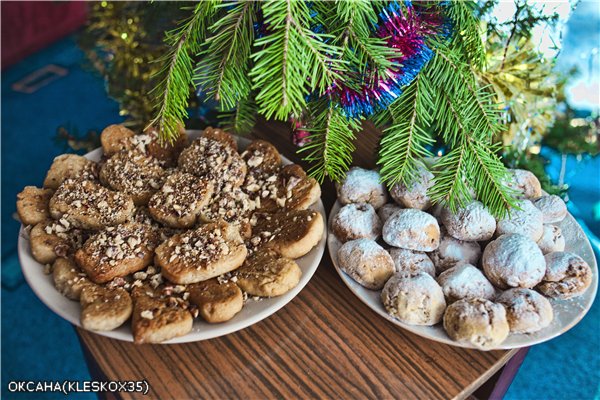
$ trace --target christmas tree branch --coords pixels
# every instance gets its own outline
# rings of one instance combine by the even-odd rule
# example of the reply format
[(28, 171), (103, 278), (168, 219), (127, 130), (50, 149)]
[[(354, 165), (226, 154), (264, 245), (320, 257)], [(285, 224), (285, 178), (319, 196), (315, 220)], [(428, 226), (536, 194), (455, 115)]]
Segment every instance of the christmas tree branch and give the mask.
[(244, 135), (250, 133), (256, 122), (256, 104), (251, 94), (248, 97), (240, 99), (234, 106), (232, 110), (223, 113), (219, 116), (222, 120), (220, 125), (229, 131), (239, 135)]
[(158, 127), (160, 136), (163, 141), (172, 142), (177, 138), (182, 121), (187, 117), (187, 109), (190, 83), (192, 82), (193, 66), (193, 58), (199, 51), (210, 17), (214, 15), (216, 2), (212, 1), (199, 2), (195, 7), (192, 16), (182, 23), (180, 27), (172, 31), (167, 32), (165, 36), (165, 42), (171, 46), (171, 50), (158, 61), (164, 65), (157, 75), (161, 77), (158, 85), (149, 94), (154, 97), (156, 102), (156, 113), (154, 118), (148, 125)]

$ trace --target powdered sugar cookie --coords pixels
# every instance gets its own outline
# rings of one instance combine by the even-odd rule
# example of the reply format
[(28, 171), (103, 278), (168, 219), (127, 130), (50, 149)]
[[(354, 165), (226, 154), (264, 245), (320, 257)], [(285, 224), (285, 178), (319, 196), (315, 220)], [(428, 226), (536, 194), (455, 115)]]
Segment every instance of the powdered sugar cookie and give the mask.
[(554, 195), (550, 195), (544, 196), (538, 198), (533, 201), (534, 206), (538, 208), (542, 212), (543, 218), (543, 223), (556, 223), (562, 221), (565, 217), (567, 213), (567, 209), (566, 205), (562, 199), (558, 196)]
[(342, 204), (357, 203), (367, 203), (372, 205), (376, 210), (387, 202), (387, 192), (385, 187), (381, 182), (381, 178), (378, 172), (374, 170), (368, 170), (357, 167), (354, 167), (349, 170), (344, 179), (341, 183), (336, 183), (338, 199)]
[(378, 215), (382, 223), (385, 223), (393, 213), (403, 208), (398, 205), (390, 203), (387, 204), (383, 205), (377, 212)]
[(361, 238), (376, 239), (380, 236), (382, 227), (381, 221), (371, 204), (361, 203), (359, 204), (348, 204), (344, 206), (339, 210), (338, 214), (334, 216), (332, 223), (332, 231), (340, 241), (344, 242)]
[(412, 325), (434, 325), (441, 321), (446, 305), (442, 289), (430, 275), (424, 272), (419, 272), (412, 274), (408, 274), (398, 273), (388, 280), (381, 294), (381, 298), (385, 308), (389, 314), (403, 322)]
[(429, 255), (435, 266), (437, 273), (439, 273), (455, 266), (460, 263), (464, 263), (477, 265), (482, 253), (479, 243), (475, 242), (462, 241), (448, 235), (446, 231), (442, 228), (440, 243), (439, 247)]
[(483, 299), (473, 299), (467, 298), (455, 302), (448, 306), (443, 318), (443, 322), (444, 328), (450, 338), (459, 342), (471, 344), (483, 350), (491, 349), (500, 344), (506, 339), (509, 333), (509, 326), (506, 315), (506, 311), (502, 305)]
[(582, 295), (590, 285), (592, 281), (592, 271), (587, 262), (577, 255), (569, 252), (553, 252), (545, 255), (546, 267), (546, 271), (541, 283), (535, 288), (543, 294), (551, 298), (566, 299)]
[(382, 288), (385, 283), (394, 272), (394, 264), (389, 254), (380, 246), (375, 241), (368, 239), (358, 239), (347, 242), (338, 249), (338, 261), (341, 269), (357, 282), (368, 289), (378, 290)]
[(509, 169), (509, 179), (506, 185), (516, 190), (521, 197), (528, 199), (534, 199), (539, 197), (542, 195), (541, 184), (535, 175), (529, 171), (521, 169)]
[(390, 248), (389, 253), (394, 263), (396, 272), (409, 273), (409, 274), (422, 271), (427, 273), (433, 277), (435, 277), (435, 268), (433, 262), (426, 253), (400, 248)]
[(489, 240), (493, 235), (496, 228), (496, 220), (484, 206), (480, 201), (473, 201), (466, 206), (453, 212), (445, 206), (441, 214), (441, 219), (449, 234), (457, 239), (465, 241), (482, 241)]
[(393, 214), (385, 223), (383, 227), (383, 238), (385, 242), (392, 246), (413, 250), (422, 251), (432, 251), (439, 247), (440, 229), (437, 220), (429, 214), (423, 211), (415, 209), (402, 209)]
[(424, 210), (429, 208), (431, 205), (431, 200), (427, 193), (430, 187), (433, 186), (433, 181), (434, 175), (423, 165), (419, 165), (417, 171), (417, 175), (414, 181), (408, 186), (401, 182), (397, 183), (391, 187), (390, 192), (391, 197), (399, 204), (407, 208), (412, 208)]
[(497, 300), (501, 304), (506, 308), (507, 316), (511, 333), (532, 333), (541, 330), (550, 324), (553, 319), (553, 310), (549, 301), (543, 296), (532, 290), (519, 288), (508, 290), (502, 293)]
[(495, 289), (481, 271), (471, 264), (460, 264), (441, 273), (437, 279), (438, 284), (441, 286), (447, 302), (452, 303), (458, 300), (466, 298), (477, 298), (491, 300), (495, 294)]
[(542, 212), (533, 205), (531, 201), (527, 200), (521, 200), (516, 204), (519, 209), (515, 208), (510, 209), (508, 215), (498, 220), (496, 228), (496, 236), (513, 233), (521, 234), (529, 237), (534, 241), (538, 241), (543, 233), (543, 217)]
[(546, 263), (543, 255), (536, 243), (526, 236), (518, 234), (507, 234), (501, 236), (492, 242), (485, 248), (482, 260), (483, 268), (488, 279), (497, 287), (503, 289), (507, 289), (512, 287), (531, 288), (538, 284), (544, 276), (546, 269)]
[(546, 254), (557, 251), (564, 251), (565, 247), (565, 239), (560, 228), (554, 225), (544, 225), (544, 228), (542, 236), (537, 242), (538, 245), (543, 254)]

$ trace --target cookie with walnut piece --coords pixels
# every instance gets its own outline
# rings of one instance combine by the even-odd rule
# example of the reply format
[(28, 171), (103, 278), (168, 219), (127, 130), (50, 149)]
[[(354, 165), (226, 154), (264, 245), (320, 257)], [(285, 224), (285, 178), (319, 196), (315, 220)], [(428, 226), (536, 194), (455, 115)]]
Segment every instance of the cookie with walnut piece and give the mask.
[(69, 179), (62, 183), (51, 198), (49, 204), (49, 210), (52, 217), (58, 219), (64, 218), (74, 226), (85, 229), (98, 230), (110, 226), (121, 224), (128, 220), (134, 210), (134, 204), (130, 196), (107, 189), (92, 181)]
[(506, 308), (508, 322), (509, 322), (511, 333), (532, 333), (541, 330), (550, 324), (553, 319), (553, 310), (551, 304), (545, 297), (531, 289), (526, 289), (519, 288), (515, 289), (510, 289), (504, 292), (496, 300)]
[(83, 241), (83, 232), (78, 229), (73, 229), (65, 218), (58, 221), (49, 220), (38, 224), (33, 227), (29, 235), (31, 249), (32, 255), (35, 260), (43, 264), (52, 263), (59, 257), (65, 257), (81, 246)]
[(380, 172), (373, 170), (368, 170), (358, 167), (352, 167), (341, 182), (335, 183), (338, 199), (342, 204), (359, 203), (366, 203), (371, 204), (376, 211), (387, 202), (387, 191), (381, 180)]
[(185, 335), (191, 331), (193, 324), (193, 319), (192, 315), (188, 310), (183, 308), (172, 302), (166, 297), (162, 296), (158, 289), (153, 289), (146, 285), (139, 287), (135, 287), (132, 291), (133, 306), (132, 325), (134, 340), (135, 344), (148, 343), (159, 343), (177, 337)]
[(235, 273), (237, 280), (237, 285), (244, 291), (250, 295), (264, 297), (273, 297), (283, 295), (298, 285), (302, 272), (300, 268), (294, 260), (280, 256), (277, 252), (267, 249), (261, 249), (254, 252)]
[(17, 197), (16, 209), (20, 220), (24, 225), (35, 225), (50, 218), (48, 206), (51, 197), (54, 192), (50, 189), (38, 188), (34, 186), (26, 186), (23, 191), (18, 194)]
[(519, 196), (526, 199), (532, 199), (539, 198), (542, 194), (541, 184), (535, 175), (529, 171), (521, 169), (509, 169), (509, 177), (506, 183), (507, 186), (517, 191)]
[(149, 157), (138, 151), (121, 151), (113, 156), (104, 163), (100, 170), (100, 181), (106, 186), (114, 190), (130, 195), (135, 205), (143, 205), (147, 204), (150, 198), (161, 186), (165, 176), (165, 172), (155, 159)]
[(56, 289), (64, 296), (72, 300), (79, 300), (81, 292), (83, 288), (92, 284), (85, 273), (83, 273), (72, 259), (68, 258), (58, 258), (53, 265), (53, 279)]
[(543, 217), (543, 221), (545, 224), (552, 223), (556, 223), (562, 221), (566, 217), (567, 213), (567, 208), (565, 203), (559, 196), (555, 195), (546, 195), (538, 198), (532, 201), (535, 207), (539, 209), (542, 213)]
[(407, 208), (413, 208), (423, 210), (430, 208), (432, 204), (430, 198), (427, 193), (429, 189), (433, 186), (434, 182), (433, 180), (434, 176), (423, 164), (419, 164), (416, 171), (416, 176), (413, 182), (408, 186), (402, 182), (395, 183), (390, 190), (390, 196), (399, 204)]
[[(149, 127), (144, 131), (144, 135), (139, 135), (134, 138), (133, 143), (142, 149), (144, 149), (147, 155), (157, 160), (164, 167), (176, 167), (179, 155), (188, 144), (188, 137), (183, 126), (181, 126), (177, 136), (173, 142), (164, 141), (159, 137), (158, 130), (153, 127)], [(148, 139), (143, 138), (145, 135)], [(141, 141), (143, 144), (139, 145)]]
[(312, 210), (297, 210), (295, 211), (282, 211), (274, 214), (262, 213), (255, 213), (251, 222), (253, 224), (252, 233), (252, 237), (249, 241), (249, 247), (254, 248), (265, 248), (272, 249), (282, 256), (294, 259), (301, 257), (309, 252), (313, 247), (317, 245), (323, 235), (324, 227), (323, 218), (319, 212)]
[(147, 226), (133, 223), (126, 223), (114, 227), (110, 227), (90, 237), (81, 248), (75, 254), (75, 260), (81, 269), (85, 271), (89, 278), (97, 284), (108, 282), (116, 277), (122, 277), (143, 269), (152, 262), (154, 251), (159, 239), (156, 233)]
[(84, 157), (73, 154), (64, 154), (56, 157), (47, 173), (46, 177), (43, 184), (44, 188), (57, 189), (66, 180), (72, 178), (82, 178), (94, 180), (97, 172), (97, 164), (94, 162)]
[(331, 225), (332, 231), (341, 242), (345, 242), (361, 238), (366, 238), (375, 240), (381, 235), (382, 225), (381, 220), (371, 205), (366, 203), (351, 203), (343, 206), (333, 218)]
[(191, 174), (177, 171), (168, 177), (161, 189), (152, 196), (148, 204), (149, 211), (154, 219), (172, 228), (188, 228), (194, 226), (204, 206), (208, 204), (213, 194), (213, 184), (207, 180), (198, 178)]
[(131, 297), (127, 291), (121, 288), (110, 289), (99, 285), (89, 284), (82, 288), (80, 296), (81, 312), (81, 323), (84, 328), (88, 330), (101, 331), (109, 331), (117, 328), (127, 321), (130, 317), (133, 309)]
[(583, 294), (591, 284), (593, 275), (592, 271), (586, 261), (576, 254), (568, 252), (552, 252), (545, 255), (546, 267), (545, 275), (536, 289), (546, 296), (557, 299), (569, 299)]
[(505, 217), (498, 219), (496, 227), (496, 236), (500, 236), (504, 234), (521, 234), (529, 237), (534, 241), (538, 241), (543, 234), (544, 229), (543, 224), (543, 215), (541, 211), (533, 205), (531, 201), (525, 199), (517, 202), (517, 208), (513, 208), (509, 209), (509, 213)]
[(237, 228), (222, 220), (205, 224), (193, 230), (175, 235), (161, 244), (156, 250), (155, 262), (161, 267), (163, 276), (173, 282), (179, 284), (189, 284), (204, 281), (218, 276), (236, 269), (243, 263), (247, 254), (247, 250)]
[(133, 147), (131, 140), (136, 134), (131, 130), (122, 125), (113, 124), (106, 127), (101, 133), (100, 138), (104, 156), (109, 157), (117, 153), (122, 150), (129, 149)]
[(262, 172), (271, 173), (278, 171), (281, 166), (281, 157), (275, 146), (268, 142), (263, 140), (253, 140), (241, 155), (246, 162), (250, 173)]
[(390, 255), (378, 244), (373, 240), (363, 238), (344, 243), (338, 250), (337, 255), (340, 268), (354, 280), (363, 286), (369, 289), (376, 290), (381, 289), (385, 283), (395, 271), (394, 267), (394, 263)]
[(206, 322), (213, 323), (219, 323), (227, 321), (233, 318), (243, 308), (243, 295), (241, 289), (232, 281), (221, 283), (215, 278), (205, 281), (189, 285), (188, 288), (190, 294), (189, 301), (198, 306), (199, 313)]
[(438, 248), (440, 239), (440, 229), (437, 220), (429, 214), (423, 211), (415, 209), (401, 209), (393, 214), (385, 223), (382, 230), (383, 240), (391, 246), (420, 251), (432, 251)]
[(565, 247), (565, 239), (560, 228), (554, 225), (544, 225), (543, 233), (541, 237), (537, 242), (538, 246), (544, 255), (552, 252), (559, 251), (564, 251)]
[(202, 137), (216, 141), (220, 142), (226, 145), (236, 152), (238, 151), (237, 142), (235, 138), (230, 134), (221, 129), (217, 128), (207, 127), (201, 134)]

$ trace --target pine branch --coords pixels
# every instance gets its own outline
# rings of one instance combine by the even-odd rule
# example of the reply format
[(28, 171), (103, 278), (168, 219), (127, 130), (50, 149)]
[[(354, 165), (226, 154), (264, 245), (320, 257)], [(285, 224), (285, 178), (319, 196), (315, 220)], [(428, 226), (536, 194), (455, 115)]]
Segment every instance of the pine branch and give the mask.
[(262, 3), (262, 8), (269, 33), (255, 41), (255, 46), (261, 49), (252, 55), (255, 64), (250, 72), (254, 89), (258, 91), (256, 98), (260, 113), (264, 114), (266, 118), (275, 117), (279, 119), (286, 119), (290, 113), (300, 115), (306, 105), (306, 98), (311, 92), (321, 96), (335, 80), (340, 78), (339, 72), (345, 69), (345, 61), (340, 58), (341, 51), (339, 47), (328, 43), (333, 39), (331, 35), (312, 32), (311, 27), (311, 12), (305, 1), (295, 0), (278, 1), (273, 0)]
[(205, 91), (208, 97), (212, 97), (219, 101), (222, 109), (232, 109), (240, 100), (244, 99), (249, 95), (251, 88), (251, 82), (249, 77), (251, 48), (254, 40), (254, 23), (256, 19), (256, 3), (252, 1), (244, 1), (231, 6), (230, 2), (221, 6), (230, 7), (225, 15), (209, 28), (214, 34), (206, 40), (206, 47), (201, 53), (201, 59), (195, 71), (195, 80), (201, 89)]
[(418, 165), (424, 157), (431, 156), (426, 146), (433, 142), (426, 130), (431, 122), (429, 110), (433, 107), (433, 101), (430, 94), (431, 89), (427, 80), (424, 76), (418, 75), (400, 97), (399, 101), (393, 103), (389, 110), (393, 120), (392, 125), (383, 132), (384, 136), (381, 140), (378, 163), (381, 167), (380, 173), (383, 181), (390, 186), (399, 182), (409, 184), (415, 180)]
[(355, 119), (348, 119), (344, 114), (342, 109), (331, 102), (329, 98), (325, 96), (311, 104), (310, 110), (312, 121), (310, 129), (311, 134), (309, 143), (299, 149), (299, 153), (308, 153), (303, 159), (313, 165), (308, 172), (320, 182), (327, 176), (334, 181), (338, 181), (344, 177), (352, 161), (352, 154), (355, 149), (353, 142), (355, 138), (354, 133), (360, 129), (360, 121)]
[(199, 2), (195, 7), (192, 16), (186, 20), (176, 29), (165, 34), (165, 41), (172, 49), (163, 57), (159, 61), (163, 66), (157, 75), (161, 78), (158, 85), (149, 93), (155, 98), (157, 112), (148, 126), (157, 126), (161, 140), (169, 142), (173, 142), (179, 135), (179, 129), (184, 119), (188, 117), (187, 109), (189, 94), (189, 87), (192, 82), (193, 66), (193, 57), (198, 53), (210, 19), (216, 11), (216, 1)]
[(246, 135), (251, 132), (256, 122), (257, 109), (252, 94), (247, 97), (240, 99), (233, 110), (222, 113), (219, 117), (221, 120), (220, 125), (227, 130), (238, 135)]
[(454, 24), (454, 30), (453, 45), (461, 49), (462, 59), (476, 68), (481, 69), (485, 63), (485, 47), (482, 39), (483, 35), (479, 20), (474, 13), (478, 7), (476, 1), (464, 0), (459, 1), (453, 1), (449, 2), (448, 13)]

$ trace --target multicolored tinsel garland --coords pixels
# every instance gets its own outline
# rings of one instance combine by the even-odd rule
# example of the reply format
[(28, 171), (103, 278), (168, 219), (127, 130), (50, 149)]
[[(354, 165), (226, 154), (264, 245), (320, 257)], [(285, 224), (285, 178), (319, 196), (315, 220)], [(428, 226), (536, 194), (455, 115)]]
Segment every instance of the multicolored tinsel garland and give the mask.
[(378, 37), (386, 40), (388, 45), (393, 48), (398, 49), (401, 55), (393, 61), (398, 67), (385, 72), (385, 78), (375, 78), (369, 82), (364, 82), (360, 90), (356, 90), (346, 85), (342, 82), (337, 82), (333, 90), (349, 117), (369, 116), (378, 110), (384, 109), (400, 96), (403, 87), (409, 84), (416, 76), (425, 64), (431, 59), (433, 52), (425, 43), (428, 36), (441, 33), (447, 35), (448, 26), (441, 15), (417, 9), (407, 0), (403, 6), (395, 2), (387, 6), (380, 14), (380, 23), (376, 28), (375, 32)]

